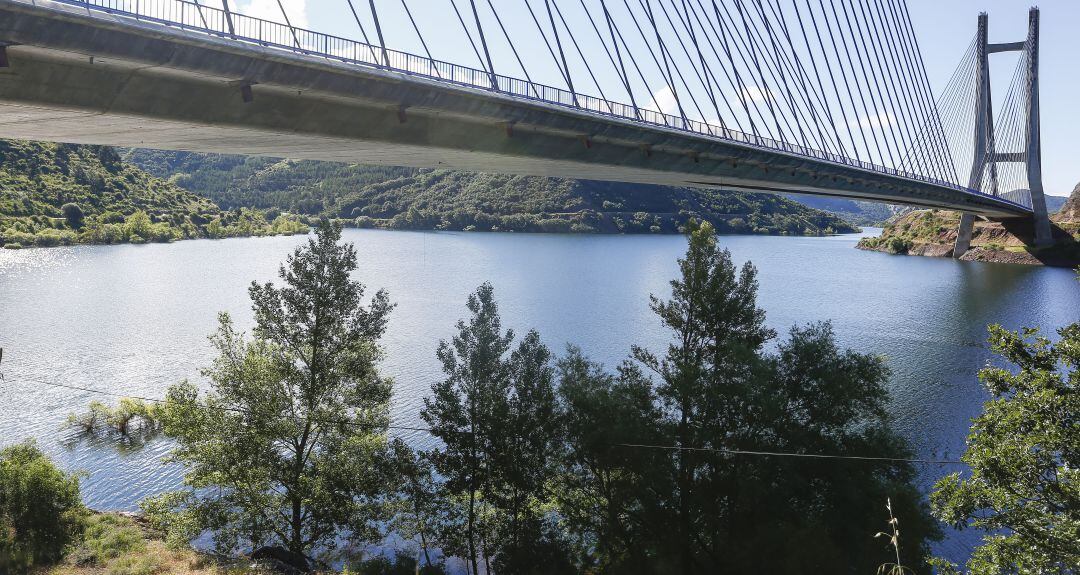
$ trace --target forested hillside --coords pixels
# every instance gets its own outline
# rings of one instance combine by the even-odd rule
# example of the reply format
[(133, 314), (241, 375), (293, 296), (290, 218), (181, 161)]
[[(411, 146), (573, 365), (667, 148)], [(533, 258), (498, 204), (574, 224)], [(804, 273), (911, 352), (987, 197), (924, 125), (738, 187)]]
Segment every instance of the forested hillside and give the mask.
[(791, 199), (804, 205), (836, 215), (855, 225), (864, 226), (882, 226), (890, 219), (914, 209), (909, 206), (898, 205), (836, 197), (819, 196), (798, 194), (785, 194)]
[(710, 221), (723, 233), (811, 235), (856, 231), (854, 227), (840, 218), (776, 195), (489, 174), (397, 168), (141, 150), (131, 150), (125, 158), (149, 172), (217, 202), (222, 207), (252, 206), (343, 218), (359, 226), (401, 229), (441, 229), (499, 231), (642, 233), (673, 233), (691, 217)]
[(0, 245), (9, 248), (84, 243), (107, 243), (169, 241), (189, 238), (290, 233), (309, 229), (294, 218), (283, 216), (270, 224), (261, 211), (242, 209), (223, 211), (212, 201), (157, 178), (126, 162), (112, 148), (104, 147), (0, 140)]

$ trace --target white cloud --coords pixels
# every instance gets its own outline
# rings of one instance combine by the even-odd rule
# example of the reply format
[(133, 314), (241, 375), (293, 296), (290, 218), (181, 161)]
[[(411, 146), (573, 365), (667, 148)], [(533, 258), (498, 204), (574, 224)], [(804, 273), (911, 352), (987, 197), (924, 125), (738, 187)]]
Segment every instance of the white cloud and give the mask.
[(755, 85), (750, 85), (742, 88), (741, 93), (742, 99), (752, 102), (762, 102), (775, 101), (775, 97), (771, 91), (767, 88), (762, 88)]
[(896, 119), (891, 113), (885, 112), (861, 117), (857, 120), (857, 126), (863, 129), (878, 129), (896, 125)]
[(679, 104), (674, 92), (670, 87), (665, 86), (652, 95), (651, 101), (644, 107), (672, 115), (679, 115)]
[[(244, 15), (280, 23), (285, 22), (278, 4), (278, 0), (229, 0), (231, 9)], [(304, 28), (309, 27), (307, 0), (281, 0), (282, 6), (287, 14), (290, 21), (294, 26)]]

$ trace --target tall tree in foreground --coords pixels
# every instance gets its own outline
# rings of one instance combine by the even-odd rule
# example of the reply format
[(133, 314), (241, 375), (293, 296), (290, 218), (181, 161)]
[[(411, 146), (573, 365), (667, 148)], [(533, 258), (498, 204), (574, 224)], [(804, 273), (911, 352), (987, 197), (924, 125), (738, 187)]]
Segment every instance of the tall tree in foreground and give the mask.
[(347, 529), (353, 539), (366, 542), (376, 538), (385, 515), (381, 502), (393, 475), (386, 437), (391, 382), (375, 369), (382, 353), (378, 344), (392, 306), (380, 290), (366, 307), (363, 303), (364, 286), (349, 278), (358, 261), (352, 244), (339, 245), (340, 226), (323, 221), (315, 239), (296, 249), (279, 269), (282, 285), (252, 283), (250, 290), (256, 324), (253, 339), (238, 332), (227, 314), (221, 314), (218, 331), (210, 338), (220, 354), (205, 373), (213, 390), (201, 397), (195, 385), (185, 382), (170, 389), (162, 416), (165, 434), (178, 441), (173, 457), (187, 466), (186, 491), (150, 501), (145, 507), (184, 538), (212, 529), (219, 551), (234, 551), (244, 546), (280, 545), (296, 553), (310, 554), (313, 549), (332, 546), (342, 530)]
[(712, 225), (691, 222), (688, 227), (688, 250), (679, 261), (680, 276), (670, 282), (672, 293), (670, 301), (651, 296), (651, 308), (674, 336), (663, 358), (641, 347), (633, 347), (633, 358), (660, 378), (655, 388), (661, 410), (658, 425), (668, 445), (678, 448), (670, 454), (671, 474), (658, 490), (666, 500), (653, 510), (659, 515), (652, 519), (668, 527), (659, 544), (660, 560), (683, 573), (697, 572), (716, 561), (707, 559), (708, 554), (718, 551), (716, 535), (731, 530), (730, 514), (719, 512), (728, 506), (724, 500), (731, 496), (733, 466), (702, 450), (731, 447), (742, 435), (753, 432), (746, 419), (758, 408), (753, 403), (761, 346), (775, 334), (764, 325), (765, 313), (756, 306), (757, 281), (755, 268), (749, 263), (737, 272), (729, 252), (720, 249)]
[[(450, 342), (442, 342), (437, 352), (447, 378), (433, 385), (433, 397), (426, 399), (421, 415), (444, 446), (430, 455), (443, 481), (444, 495), (458, 511), (458, 522), (452, 519), (443, 526), (448, 551), (466, 557), (474, 573), (479, 573), (481, 560), (487, 572), (512, 573), (558, 573), (572, 570), (552, 512), (546, 509), (545, 490), (559, 460), (557, 451), (560, 431), (551, 353), (534, 330), (529, 332), (512, 352), (513, 332), (503, 330), (492, 286), (485, 282), (467, 300), (472, 317), (458, 322), (458, 333)], [(454, 530), (464, 536), (454, 538)]]
[[(987, 532), (982, 545), (975, 549), (966, 566), (970, 575), (1027, 574), (1080, 574), (1080, 322), (1059, 329), (1060, 339), (1055, 344), (1032, 328), (1013, 333), (997, 325), (990, 326), (990, 343), (993, 350), (1018, 368), (986, 367), (978, 375), (993, 396), (973, 423), (963, 459), (971, 468), (970, 474), (953, 473), (939, 481), (931, 498), (936, 515), (944, 521), (958, 527), (973, 527)], [(959, 572), (957, 567), (938, 560), (943, 573)]]
[[(772, 353), (763, 347), (776, 335), (764, 325), (764, 312), (758, 308), (756, 271), (748, 264), (737, 270), (728, 252), (719, 248), (713, 227), (706, 223), (689, 225), (687, 250), (668, 301), (653, 297), (652, 306), (673, 339), (663, 356), (635, 346), (632, 360), (611, 377), (573, 352), (561, 366), (569, 443), (564, 473), (568, 487), (563, 510), (601, 572), (648, 573), (756, 572), (779, 573), (866, 573), (880, 564), (883, 549), (868, 535), (877, 531), (877, 511), (888, 496), (905, 523), (905, 564), (920, 563), (936, 527), (912, 482), (914, 469), (904, 462), (866, 462), (736, 455), (732, 450), (904, 458), (910, 454), (904, 441), (889, 429), (885, 388), (888, 372), (880, 358), (839, 349), (828, 323), (793, 329)], [(582, 507), (593, 510), (587, 514), (573, 511)]]
[(468, 322), (462, 320), (457, 323), (458, 334), (449, 342), (441, 341), (437, 354), (447, 378), (432, 386), (433, 396), (425, 399), (421, 417), (432, 428), (432, 434), (443, 442), (443, 448), (432, 454), (436, 470), (444, 477), (447, 496), (465, 500), (463, 539), (447, 536), (447, 551), (466, 557), (474, 574), (479, 572), (480, 558), (490, 556), (490, 549), (482, 549), (485, 541), (493, 543), (493, 524), (481, 520), (481, 510), (494, 490), (493, 464), (499, 457), (500, 427), (508, 417), (506, 399), (510, 386), (510, 370), (503, 356), (509, 351), (513, 338), (512, 330), (503, 332), (492, 285), (485, 283), (468, 297), (467, 305), (472, 315)]

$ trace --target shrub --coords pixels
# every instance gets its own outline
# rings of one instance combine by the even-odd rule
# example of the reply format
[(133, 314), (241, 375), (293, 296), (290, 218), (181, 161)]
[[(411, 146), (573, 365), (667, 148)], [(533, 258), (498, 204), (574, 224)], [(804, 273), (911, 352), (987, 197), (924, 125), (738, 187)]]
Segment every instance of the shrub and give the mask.
[(913, 247), (913, 243), (905, 238), (895, 237), (889, 240), (889, 251), (895, 254), (899, 254), (906, 253)]
[(35, 243), (40, 246), (47, 247), (62, 245), (70, 245), (76, 242), (77, 237), (75, 233), (69, 230), (44, 229), (38, 232), (35, 237)]
[(23, 246), (19, 243), (7, 243), (9, 244), (4, 244), (4, 248), (6, 249), (13, 250), (21, 249)]
[(2, 239), (5, 244), (20, 244), (24, 246), (34, 245), (36, 239), (34, 234), (24, 232), (12, 229), (8, 229), (2, 234)]
[(118, 434), (127, 435), (133, 431), (153, 432), (159, 429), (160, 406), (149, 404), (141, 399), (122, 398), (115, 407), (110, 407), (100, 402), (95, 401), (90, 403), (88, 411), (82, 414), (69, 414), (67, 421), (69, 425), (88, 433), (96, 431), (105, 426)]
[(71, 228), (76, 229), (80, 228), (83, 224), (85, 215), (81, 207), (75, 203), (65, 203), (61, 208), (61, 210), (67, 223)]
[(0, 572), (4, 573), (24, 571), (35, 565), (47, 564), (59, 560), (63, 550), (78, 534), (85, 512), (80, 498), (78, 478), (61, 472), (34, 444), (27, 442), (0, 451)]
[(152, 228), (153, 223), (147, 213), (142, 210), (138, 210), (125, 218), (124, 229), (126, 235), (130, 237), (133, 243), (142, 243), (140, 242), (135, 242), (135, 235), (144, 240), (153, 236)]

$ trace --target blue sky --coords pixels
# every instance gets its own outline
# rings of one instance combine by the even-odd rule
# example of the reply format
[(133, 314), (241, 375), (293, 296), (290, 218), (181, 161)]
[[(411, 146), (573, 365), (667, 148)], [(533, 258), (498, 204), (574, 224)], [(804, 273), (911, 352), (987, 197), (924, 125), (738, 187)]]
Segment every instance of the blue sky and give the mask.
[[(1048, 194), (1067, 195), (1080, 180), (1080, 68), (1076, 46), (1080, 25), (1080, 3), (1075, 0), (1051, 0), (1041, 4), (1041, 91), (1044, 181)], [(932, 87), (937, 94), (947, 82), (975, 33), (977, 13), (984, 11), (989, 14), (990, 42), (1014, 42), (1026, 38), (1028, 3), (1014, 0), (907, 0)], [(448, 0), (406, 0), (436, 59), (478, 67), (477, 57), (465, 37)], [(559, 86), (563, 84), (539, 37), (531, 37), (523, 31), (535, 30), (522, 0), (494, 0), (534, 81)], [(346, 0), (281, 0), (295, 25), (352, 38), (361, 37)], [(423, 50), (399, 0), (376, 0), (388, 47), (421, 54)], [(508, 75), (521, 77), (520, 69), (506, 43), (486, 7), (486, 0), (478, 0), (493, 52), (499, 55), (494, 66)], [(991, 66), (997, 104), (1001, 102), (1017, 58), (1013, 54), (991, 55)], [(240, 12), (281, 21), (277, 0), (232, 0)], [(368, 0), (353, 0), (368, 33), (375, 34), (368, 10)], [(594, 65), (601, 86), (618, 85), (618, 77)], [(471, 17), (468, 0), (457, 0), (466, 20)], [(655, 106), (667, 109), (663, 93), (654, 93)], [(599, 45), (590, 46), (583, 40), (583, 52), (589, 54), (600, 51)], [(569, 65), (584, 77), (585, 69), (579, 59)], [(543, 19), (543, 2), (533, 1), (533, 5)], [(589, 26), (571, 17), (571, 26)], [(566, 0), (559, 3), (568, 7), (578, 3)], [(580, 92), (596, 93), (586, 85)]]

